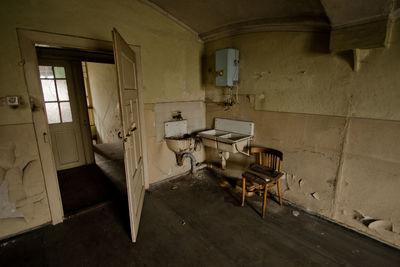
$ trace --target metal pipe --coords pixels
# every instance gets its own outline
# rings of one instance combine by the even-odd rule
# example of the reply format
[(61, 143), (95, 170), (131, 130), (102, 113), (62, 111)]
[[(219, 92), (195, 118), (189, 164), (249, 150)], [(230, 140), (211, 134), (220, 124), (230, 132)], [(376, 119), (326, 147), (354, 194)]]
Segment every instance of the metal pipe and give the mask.
[(189, 157), (191, 161), (191, 172), (192, 174), (196, 173), (196, 160), (195, 158), (191, 153), (187, 152), (182, 152), (184, 153), (180, 153), (180, 155), (182, 159), (182, 162), (185, 157)]

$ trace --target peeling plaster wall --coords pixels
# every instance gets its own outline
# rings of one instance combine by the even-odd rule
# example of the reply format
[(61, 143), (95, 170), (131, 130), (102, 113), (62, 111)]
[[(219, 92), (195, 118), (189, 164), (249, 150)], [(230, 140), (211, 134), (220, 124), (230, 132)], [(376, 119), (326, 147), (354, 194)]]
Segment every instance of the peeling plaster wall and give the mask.
[[(274, 148), (280, 150), (284, 153), (283, 168), (286, 174), (282, 183), (282, 192), (285, 199), (325, 216), (331, 216), (333, 209), (333, 201), (338, 168), (340, 160), (343, 137), (346, 119), (341, 117), (260, 111), (254, 110), (254, 97), (240, 96), (240, 105), (235, 105), (231, 111), (224, 111), (220, 105), (212, 103), (207, 103), (207, 128), (212, 127), (214, 117), (232, 118), (251, 121), (255, 122), (255, 138), (253, 144)], [(256, 159), (238, 154), (231, 154), (231, 158), (227, 162), (227, 168), (242, 169)], [(207, 148), (207, 159), (218, 161), (216, 150)], [(315, 199), (312, 194), (318, 192), (319, 200)], [(237, 173), (239, 179), (241, 172)]]
[[(207, 127), (212, 127), (215, 116), (255, 121), (255, 144), (282, 150), (284, 155), (283, 197), (294, 204), (389, 244), (400, 247), (399, 215), (400, 161), (400, 77), (398, 71), (400, 67), (400, 23), (394, 25), (390, 48), (370, 50), (367, 56), (362, 60), (359, 72), (352, 71), (352, 55), (342, 54), (334, 55), (328, 53), (329, 35), (320, 33), (279, 33), (275, 32), (251, 34), (224, 39), (206, 44), (203, 70), (205, 74)], [(230, 47), (240, 49), (240, 103), (227, 112), (219, 102), (226, 98), (226, 91), (214, 86), (214, 50)], [(255, 159), (233, 154), (226, 165), (232, 169), (242, 168)], [(215, 150), (206, 149), (206, 159), (218, 160)]]
[(98, 136), (99, 144), (106, 143), (121, 142), (118, 137), (118, 133), (122, 128), (121, 124), (119, 103), (118, 86), (116, 76), (116, 69), (114, 64), (110, 64), (87, 62), (88, 85), (90, 89), (92, 99), (94, 120)]
[[(201, 72), (200, 63), (203, 44), (199, 42), (194, 34), (147, 5), (135, 0), (100, 1), (53, 1), (47, 0), (33, 1), (24, 0), (2, 3), (0, 10), (0, 32), (2, 36), (0, 44), (4, 52), (0, 58), (0, 97), (11, 95), (17, 95), (21, 97), (22, 106), (14, 109), (0, 103), (1, 144), (14, 144), (25, 153), (25, 141), (29, 139), (29, 145), (37, 148), (32, 125), (32, 115), (30, 110), (28, 93), (26, 88), (16, 29), (20, 28), (111, 41), (111, 29), (116, 27), (129, 44), (141, 45), (141, 54), (143, 74), (143, 94), (145, 103), (152, 103), (182, 101), (204, 101), (204, 93), (201, 84)], [(23, 219), (0, 219), (0, 238), (30, 229), (50, 220), (47, 200), (42, 200), (29, 206), (24, 206), (27, 210), (23, 216), (34, 219), (26, 223)], [(161, 162), (166, 169), (171, 168), (175, 171), (159, 172), (164, 175), (157, 178), (158, 172), (153, 173), (153, 181), (185, 172), (184, 168), (176, 168), (172, 158), (163, 147), (161, 154), (158, 149), (153, 153), (149, 153), (149, 167), (152, 172), (155, 164)], [(43, 180), (41, 172), (39, 157), (35, 166), (35, 179)], [(25, 133), (20, 127), (30, 127), (32, 136), (28, 138), (23, 138)], [(154, 152), (154, 144), (148, 141), (149, 150)], [(146, 110), (146, 118), (151, 117), (153, 113)], [(36, 190), (38, 182), (32, 184), (32, 190)], [(145, 123), (152, 125), (154, 121)], [(151, 135), (151, 127), (147, 127)]]
[[(337, 197), (337, 204), (335, 212), (335, 219), (360, 230), (365, 233), (379, 238), (386, 241), (400, 246), (400, 211), (399, 207), (400, 201), (399, 193), (400, 185), (400, 121), (391, 121), (360, 119), (351, 119), (348, 128), (348, 135), (344, 149), (343, 166), (340, 179), (341, 179), (340, 187)], [(378, 220), (382, 225), (377, 226)]]
[(36, 141), (34, 130), (32, 124), (21, 124), (10, 126), (0, 126), (0, 185), (2, 188), (0, 196), (0, 238), (4, 238), (16, 233), (48, 223), (51, 219), (48, 204), (47, 197)]
[(329, 33), (324, 33), (272, 32), (251, 34), (228, 38), (206, 44), (203, 71), (208, 74), (204, 81), (206, 85), (206, 98), (213, 100), (223, 100), (222, 90), (214, 85), (214, 78), (212, 74), (215, 70), (214, 56), (215, 50), (230, 47), (240, 49), (240, 94), (256, 94), (255, 109), (260, 110), (314, 114), (358, 117), (391, 120), (400, 120), (400, 107), (399, 103), (400, 95), (400, 80), (396, 71), (400, 68), (400, 23), (396, 23), (393, 28), (392, 37), (389, 50), (382, 48), (371, 50), (361, 63), (361, 68), (359, 72), (352, 71), (353, 63), (353, 55), (341, 54), (335, 55), (329, 54)]

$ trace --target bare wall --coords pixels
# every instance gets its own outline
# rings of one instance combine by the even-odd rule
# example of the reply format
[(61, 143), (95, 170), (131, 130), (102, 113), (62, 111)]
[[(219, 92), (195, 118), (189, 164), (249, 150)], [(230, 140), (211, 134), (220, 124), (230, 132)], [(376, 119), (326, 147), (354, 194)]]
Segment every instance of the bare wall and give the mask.
[[(400, 148), (399, 144), (400, 128), (400, 45), (399, 22), (394, 26), (390, 48), (367, 51), (359, 72), (352, 71), (352, 55), (344, 54), (333, 55), (328, 52), (329, 35), (322, 33), (284, 33), (274, 32), (243, 35), (205, 44), (204, 67), (207, 105), (206, 110), (208, 127), (212, 126), (215, 116), (255, 121), (255, 144), (282, 150), (284, 154), (283, 168), (286, 173), (283, 183), (283, 197), (299, 206), (392, 245), (400, 247), (400, 222), (398, 190), (400, 186)], [(240, 50), (240, 102), (227, 112), (218, 102), (226, 98), (224, 90), (214, 86), (214, 54), (216, 49), (232, 47)], [(244, 166), (253, 159), (235, 154), (228, 162), (228, 167)], [(215, 150), (207, 150), (207, 158), (217, 160)]]
[(110, 64), (87, 62), (86, 64), (87, 68), (88, 86), (91, 93), (94, 120), (98, 136), (99, 143), (107, 143), (118, 142), (122, 141), (118, 137), (118, 132), (122, 131), (119, 102), (118, 86), (116, 76), (116, 69), (114, 64)]

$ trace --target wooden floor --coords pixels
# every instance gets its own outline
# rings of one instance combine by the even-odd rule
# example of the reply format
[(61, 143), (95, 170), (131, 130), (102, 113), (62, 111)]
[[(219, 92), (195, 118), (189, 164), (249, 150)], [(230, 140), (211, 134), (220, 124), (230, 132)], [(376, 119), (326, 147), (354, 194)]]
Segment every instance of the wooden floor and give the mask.
[(8, 242), (0, 247), (0, 266), (375, 266), (400, 266), (400, 251), (354, 232), (300, 211), (297, 217), (292, 215), (293, 207), (278, 205), (269, 199), (265, 219), (260, 219), (261, 199), (257, 196), (247, 198), (248, 204), (244, 207), (240, 207), (240, 194), (217, 177), (207, 171), (202, 171), (198, 177), (187, 176), (152, 187), (146, 194), (137, 243), (132, 245), (129, 238), (129, 226), (127, 202), (125, 197), (121, 197), (110, 204), (75, 217), (55, 226), (50, 226)]

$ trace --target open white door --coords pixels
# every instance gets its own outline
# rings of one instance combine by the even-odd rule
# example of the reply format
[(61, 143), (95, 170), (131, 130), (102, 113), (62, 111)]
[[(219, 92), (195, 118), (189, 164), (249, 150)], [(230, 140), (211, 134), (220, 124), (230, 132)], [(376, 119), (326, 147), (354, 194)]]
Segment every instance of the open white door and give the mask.
[(124, 156), (126, 177), (127, 191), (129, 207), (130, 222), (132, 242), (136, 242), (143, 203), (144, 199), (145, 187), (143, 161), (143, 155), (140, 119), (140, 113), (139, 93), (137, 73), (136, 56), (134, 52), (118, 33), (115, 28), (112, 33), (113, 37), (114, 54), (117, 72), (118, 80), (124, 143)]

